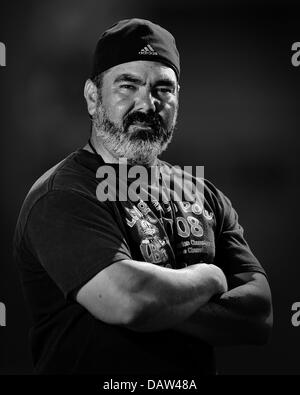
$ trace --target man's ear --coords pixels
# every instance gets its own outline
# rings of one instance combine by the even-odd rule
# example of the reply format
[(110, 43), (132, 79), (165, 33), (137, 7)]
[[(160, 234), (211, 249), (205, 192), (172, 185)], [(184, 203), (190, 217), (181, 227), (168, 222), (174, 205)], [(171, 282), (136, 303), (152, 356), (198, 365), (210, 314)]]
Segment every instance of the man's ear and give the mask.
[(88, 79), (85, 84), (84, 89), (84, 96), (86, 100), (87, 104), (87, 108), (90, 115), (93, 116), (96, 110), (98, 94), (96, 85), (89, 79)]

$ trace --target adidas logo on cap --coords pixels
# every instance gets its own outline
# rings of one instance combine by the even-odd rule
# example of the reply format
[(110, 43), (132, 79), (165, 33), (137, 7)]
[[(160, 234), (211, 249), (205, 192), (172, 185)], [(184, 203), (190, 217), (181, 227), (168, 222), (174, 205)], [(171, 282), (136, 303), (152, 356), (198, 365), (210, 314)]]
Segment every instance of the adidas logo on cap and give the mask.
[(149, 43), (148, 45), (141, 49), (139, 52), (140, 55), (158, 55), (158, 54)]

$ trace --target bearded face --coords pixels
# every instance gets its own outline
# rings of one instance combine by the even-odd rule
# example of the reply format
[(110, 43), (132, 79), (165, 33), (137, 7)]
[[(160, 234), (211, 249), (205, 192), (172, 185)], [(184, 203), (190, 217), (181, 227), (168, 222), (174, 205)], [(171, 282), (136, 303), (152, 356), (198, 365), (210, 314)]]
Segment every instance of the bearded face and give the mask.
[[(96, 136), (110, 153), (116, 158), (126, 158), (129, 164), (151, 165), (160, 154), (166, 149), (172, 138), (176, 123), (178, 108), (178, 100), (176, 88), (177, 81), (166, 77), (165, 69), (171, 70), (174, 75), (174, 71), (155, 62), (138, 62), (128, 62), (125, 75), (116, 65), (114, 72), (105, 77), (103, 84), (99, 89), (96, 110), (93, 115), (93, 126)], [(155, 63), (155, 67), (151, 67), (150, 63)]]
[(92, 119), (97, 136), (101, 138), (106, 149), (116, 158), (126, 158), (129, 164), (150, 165), (154, 162), (155, 158), (163, 152), (171, 141), (176, 122), (175, 116), (172, 124), (165, 127), (158, 114), (152, 113), (147, 114), (139, 112), (134, 112), (125, 117), (121, 124), (117, 124), (111, 121), (101, 102), (97, 106), (97, 111)]

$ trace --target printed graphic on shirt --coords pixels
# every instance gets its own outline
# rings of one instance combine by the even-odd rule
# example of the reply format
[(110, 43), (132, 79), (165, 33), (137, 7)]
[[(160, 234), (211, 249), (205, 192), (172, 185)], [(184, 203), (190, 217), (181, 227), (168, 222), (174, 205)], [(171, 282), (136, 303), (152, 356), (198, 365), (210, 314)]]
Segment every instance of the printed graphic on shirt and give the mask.
[(178, 268), (201, 262), (212, 263), (214, 255), (214, 234), (213, 230), (214, 220), (213, 214), (207, 210), (198, 202), (160, 202), (155, 199), (150, 199), (149, 205), (141, 199), (137, 205), (127, 201), (126, 212), (126, 224), (131, 229), (132, 235), (132, 239), (136, 242), (144, 260), (153, 263), (168, 267)]
[(201, 262), (212, 263), (215, 251), (214, 244), (214, 234), (213, 230), (214, 222), (214, 218), (213, 213), (203, 208), (202, 200), (195, 202), (189, 202), (185, 201), (181, 202), (174, 202), (176, 222), (175, 232), (176, 236), (176, 244), (175, 248), (176, 252), (176, 256), (185, 266)]
[(144, 260), (152, 263), (161, 265), (168, 264), (172, 266), (169, 261), (170, 255), (171, 247), (167, 236), (162, 228), (157, 217), (149, 207), (148, 204), (140, 200), (136, 207), (136, 205), (132, 204), (132, 208), (125, 208), (128, 215), (126, 218), (126, 224), (138, 234), (132, 236), (139, 242), (139, 248)]

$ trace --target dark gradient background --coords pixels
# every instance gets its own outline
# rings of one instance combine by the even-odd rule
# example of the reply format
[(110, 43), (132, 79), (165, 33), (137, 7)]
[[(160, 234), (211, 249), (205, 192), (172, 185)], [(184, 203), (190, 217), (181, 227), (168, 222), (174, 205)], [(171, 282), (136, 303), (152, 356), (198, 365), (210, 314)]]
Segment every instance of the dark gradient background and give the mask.
[(82, 91), (90, 69), (91, 57), (97, 38), (101, 32), (119, 19), (130, 17), (142, 17), (163, 25), (175, 35), (180, 52), (182, 69), (178, 127), (173, 142), (162, 158), (178, 165), (205, 165), (205, 176), (228, 195), (239, 214), (248, 242), (268, 273), (273, 296), (274, 310), (274, 331), (270, 343), (264, 347), (223, 348), (217, 351), (219, 372), (223, 374), (300, 374), (300, 329), (291, 325), (291, 305), (300, 299), (300, 286), (298, 214), (299, 188), (298, 175), (299, 137), (300, 69), (291, 65), (291, 45), (300, 40), (299, 7), (292, 1), (269, 2), (207, 1), (137, 1), (54, 0), (50, 1), (0, 2), (0, 40), (7, 45), (7, 67), (0, 67), (1, 155), (1, 238), (0, 301), (7, 305), (7, 327), (0, 327), (0, 373), (16, 374), (31, 374), (32, 370), (27, 342), (30, 319), (23, 298), (17, 271), (11, 255), (12, 237), (19, 210), (26, 193), (37, 177), (72, 151), (84, 144), (89, 134), (89, 122)]

